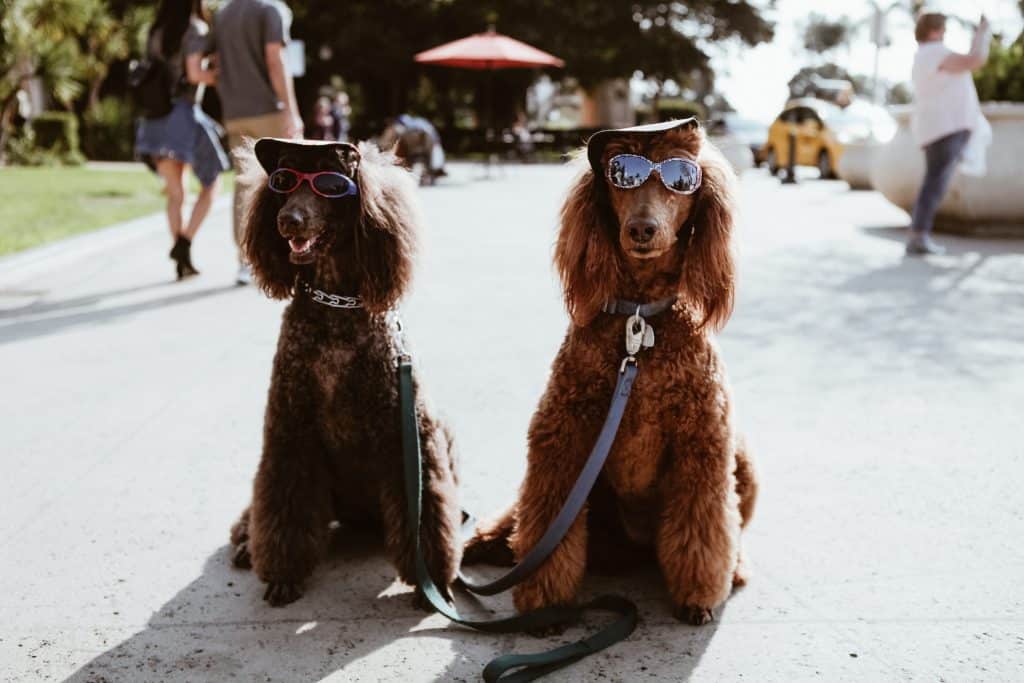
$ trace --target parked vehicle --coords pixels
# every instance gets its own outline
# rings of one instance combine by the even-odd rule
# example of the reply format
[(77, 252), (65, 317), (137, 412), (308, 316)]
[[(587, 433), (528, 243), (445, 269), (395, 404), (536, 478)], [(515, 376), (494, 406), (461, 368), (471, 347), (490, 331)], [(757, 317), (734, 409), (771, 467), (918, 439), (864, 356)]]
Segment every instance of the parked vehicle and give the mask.
[(712, 119), (708, 127), (710, 137), (729, 137), (748, 145), (753, 156), (755, 165), (759, 165), (763, 160), (760, 155), (768, 138), (769, 127), (760, 121), (744, 117), (736, 112), (728, 112)]
[(789, 138), (791, 130), (795, 137), (795, 165), (817, 167), (822, 178), (835, 178), (837, 165), (844, 150), (844, 145), (871, 140), (886, 142), (894, 135), (896, 127), (895, 122), (885, 109), (862, 100), (855, 100), (844, 109), (821, 99), (801, 98), (790, 101), (769, 128), (768, 139), (758, 157), (767, 164), (770, 172), (774, 174), (789, 164)]

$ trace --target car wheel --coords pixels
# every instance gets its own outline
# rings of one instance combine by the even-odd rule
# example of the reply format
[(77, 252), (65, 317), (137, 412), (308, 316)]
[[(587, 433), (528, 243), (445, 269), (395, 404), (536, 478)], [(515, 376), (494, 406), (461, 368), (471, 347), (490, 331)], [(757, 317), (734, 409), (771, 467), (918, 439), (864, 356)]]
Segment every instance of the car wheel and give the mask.
[(835, 177), (831, 164), (828, 152), (823, 149), (819, 153), (817, 166), (820, 174), (820, 179), (831, 179)]
[(776, 176), (780, 169), (778, 165), (775, 149), (770, 147), (765, 157), (765, 162), (771, 175)]

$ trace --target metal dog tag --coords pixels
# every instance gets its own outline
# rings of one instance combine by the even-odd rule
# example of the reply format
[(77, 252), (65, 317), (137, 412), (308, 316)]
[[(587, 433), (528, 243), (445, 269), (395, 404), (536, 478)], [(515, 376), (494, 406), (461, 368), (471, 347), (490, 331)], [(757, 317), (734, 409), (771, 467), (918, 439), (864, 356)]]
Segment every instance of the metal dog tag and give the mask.
[(653, 327), (649, 324), (647, 324), (643, 334), (642, 347), (644, 349), (649, 349), (653, 347), (655, 342), (655, 335)]
[(636, 314), (627, 319), (626, 326), (625, 343), (627, 354), (631, 356), (639, 352), (642, 347), (644, 338), (645, 332), (648, 327), (644, 319)]

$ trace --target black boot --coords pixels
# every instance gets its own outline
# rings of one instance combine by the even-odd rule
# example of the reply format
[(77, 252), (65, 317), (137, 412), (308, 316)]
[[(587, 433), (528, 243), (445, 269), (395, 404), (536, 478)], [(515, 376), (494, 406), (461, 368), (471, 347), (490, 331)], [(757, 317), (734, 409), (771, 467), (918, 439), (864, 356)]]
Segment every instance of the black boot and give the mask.
[(192, 263), (190, 251), (192, 242), (180, 235), (170, 253), (172, 258), (176, 261), (176, 267), (177, 277), (179, 280), (200, 274)]
[(172, 260), (179, 261), (190, 243), (187, 239), (180, 235), (179, 234), (174, 245), (170, 251), (169, 256)]

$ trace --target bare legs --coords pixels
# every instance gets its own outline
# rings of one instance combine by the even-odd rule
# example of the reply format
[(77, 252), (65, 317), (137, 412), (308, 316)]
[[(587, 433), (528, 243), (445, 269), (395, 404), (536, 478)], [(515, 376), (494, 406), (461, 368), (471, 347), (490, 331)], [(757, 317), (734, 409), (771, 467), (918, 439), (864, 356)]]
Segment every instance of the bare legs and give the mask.
[(191, 242), (208, 214), (219, 189), (220, 183), (219, 178), (210, 185), (201, 188), (196, 201), (194, 205), (187, 225), (181, 234)]
[(164, 181), (166, 198), (166, 213), (172, 241), (177, 239), (182, 233), (182, 211), (186, 193), (184, 183), (184, 176), (185, 164), (170, 158), (161, 158), (156, 163), (156, 170)]
[(170, 255), (177, 263), (177, 274), (179, 279), (198, 274), (198, 270), (192, 264), (190, 251), (191, 243), (209, 212), (219, 186), (219, 179), (201, 189), (191, 212), (187, 225), (183, 225), (183, 208), (187, 193), (184, 178), (187, 165), (174, 159), (165, 158), (157, 160), (156, 169), (164, 181), (167, 200), (166, 212), (173, 245)]

